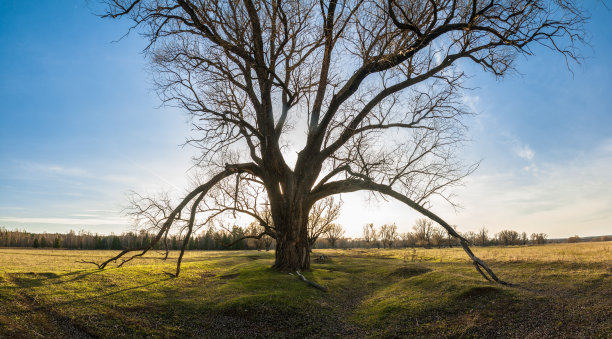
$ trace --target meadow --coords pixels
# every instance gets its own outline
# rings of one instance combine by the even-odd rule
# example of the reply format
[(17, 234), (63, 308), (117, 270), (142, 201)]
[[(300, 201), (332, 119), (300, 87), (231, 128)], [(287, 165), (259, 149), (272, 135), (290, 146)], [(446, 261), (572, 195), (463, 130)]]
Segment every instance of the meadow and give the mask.
[[(155, 253), (136, 259), (120, 268), (111, 267), (103, 270), (78, 261), (101, 261), (117, 251), (0, 249), (0, 338), (171, 337), (199, 337), (204, 338), (237, 337), (346, 337), (355, 338), (406, 337), (601, 338), (612, 338), (612, 242), (506, 247), (478, 247), (473, 250), (502, 278), (515, 285), (503, 286), (486, 282), (477, 272), (459, 248), (427, 249), (363, 249), (313, 250), (312, 271), (303, 273), (307, 278), (328, 288), (327, 293), (311, 287), (295, 276), (270, 269), (274, 259), (274, 252), (254, 251), (186, 252), (180, 278), (171, 278), (177, 253), (173, 252), (165, 263), (159, 259), (163, 254)], [(313, 259), (323, 254), (329, 258), (322, 264)]]

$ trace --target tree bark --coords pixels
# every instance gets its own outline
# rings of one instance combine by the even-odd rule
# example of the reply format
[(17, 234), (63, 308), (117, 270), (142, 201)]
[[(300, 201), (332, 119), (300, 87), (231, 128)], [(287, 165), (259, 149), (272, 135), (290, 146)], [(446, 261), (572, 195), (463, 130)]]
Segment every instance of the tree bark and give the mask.
[(308, 217), (308, 208), (302, 203), (295, 203), (287, 206), (280, 211), (274, 221), (278, 237), (277, 238), (275, 263), (273, 267), (282, 271), (310, 270), (310, 258), (307, 227)]

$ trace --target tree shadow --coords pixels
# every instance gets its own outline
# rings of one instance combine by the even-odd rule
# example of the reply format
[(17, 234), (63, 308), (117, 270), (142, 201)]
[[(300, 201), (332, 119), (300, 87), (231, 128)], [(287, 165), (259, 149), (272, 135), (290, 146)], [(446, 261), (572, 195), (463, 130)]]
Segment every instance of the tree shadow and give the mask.
[[(24, 290), (31, 288), (49, 285), (55, 285), (80, 280), (99, 271), (92, 271), (86, 273), (72, 272), (60, 275), (45, 273), (35, 273), (31, 272), (23, 274), (19, 277), (11, 277), (16, 286), (1, 286), (6, 289), (21, 290), (18, 295), (29, 300), (32, 307), (45, 309), (47, 308), (82, 303), (88, 303), (111, 296), (135, 290), (143, 289), (173, 279), (174, 275), (170, 274), (157, 280), (146, 283), (124, 288), (114, 289), (111, 287), (104, 288), (105, 293), (57, 302), (46, 303), (35, 300), (44, 294), (37, 293), (35, 298)], [(74, 278), (60, 281), (53, 281), (63, 276), (69, 276), (76, 275)], [(32, 311), (27, 309), (20, 313), (28, 313)], [(52, 294), (55, 292), (49, 292)]]
[(143, 284), (135, 286), (124, 288), (93, 296), (91, 296), (69, 300), (62, 302), (52, 304), (58, 306), (68, 305), (80, 302), (91, 302), (91, 301), (110, 296), (130, 291), (144, 288), (164, 282), (174, 278), (173, 276), (169, 276), (158, 280)]
[[(102, 272), (98, 270), (88, 270), (86, 271), (82, 270), (80, 271), (76, 271), (60, 274), (52, 272), (38, 272), (16, 273), (7, 273), (8, 280), (13, 282), (16, 286), (10, 286), (0, 285), (0, 289), (10, 290), (28, 288), (40, 287), (46, 285), (57, 285), (77, 281), (85, 278), (93, 274)], [(68, 276), (75, 276), (70, 279), (61, 279)]]

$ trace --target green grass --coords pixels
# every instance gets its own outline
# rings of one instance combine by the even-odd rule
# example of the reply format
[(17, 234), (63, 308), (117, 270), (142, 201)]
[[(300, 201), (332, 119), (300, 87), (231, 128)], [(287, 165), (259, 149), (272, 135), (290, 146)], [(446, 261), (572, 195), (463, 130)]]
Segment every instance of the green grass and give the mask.
[(180, 278), (171, 278), (177, 253), (173, 253), (165, 263), (159, 260), (159, 252), (136, 259), (121, 268), (98, 269), (79, 260), (100, 261), (113, 255), (113, 251), (92, 251), (0, 249), (0, 337), (224, 337), (576, 337), (612, 337), (612, 243), (583, 243), (537, 246), (476, 248), (475, 252), (489, 264), (501, 278), (517, 284), (511, 287), (496, 285), (483, 281), (460, 249), (417, 249), (413, 256), (412, 250), (315, 250), (314, 255), (325, 254), (331, 259), (322, 265), (314, 262), (312, 271), (303, 273), (309, 279), (329, 287), (328, 293), (310, 287), (295, 276), (269, 269), (274, 259), (273, 252), (242, 251), (228, 252), (186, 252)]

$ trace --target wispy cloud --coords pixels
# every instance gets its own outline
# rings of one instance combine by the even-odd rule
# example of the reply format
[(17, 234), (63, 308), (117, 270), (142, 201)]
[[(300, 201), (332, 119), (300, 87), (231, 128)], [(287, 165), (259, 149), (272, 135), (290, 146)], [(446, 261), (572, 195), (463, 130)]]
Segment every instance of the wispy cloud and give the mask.
[(88, 212), (92, 212), (109, 213), (117, 213), (119, 212), (115, 210), (101, 209), (87, 209), (84, 211)]
[(70, 214), (67, 216), (72, 217), (77, 217), (92, 218), (96, 218), (100, 216), (96, 214)]
[[(169, 186), (177, 190), (181, 189), (174, 183), (165, 176), (154, 170), (149, 166), (140, 163), (135, 161), (129, 157), (123, 155), (122, 159), (123, 158), (127, 164), (128, 163), (135, 168), (139, 170), (139, 172), (145, 172), (149, 174), (158, 179)], [(183, 174), (184, 176), (184, 171)]]
[(30, 172), (36, 172), (44, 174), (65, 176), (78, 177), (83, 177), (91, 175), (87, 170), (78, 167), (74, 167), (64, 166), (56, 164), (49, 164), (30, 162), (20, 162), (20, 167), (24, 170)]
[(81, 225), (85, 226), (96, 225), (110, 225), (127, 224), (129, 220), (122, 218), (117, 217), (115, 218), (66, 218), (22, 217), (0, 217), (0, 222), (14, 223), (31, 224), (47, 224), (70, 225)]
[[(33, 175), (37, 177), (51, 176), (56, 177), (63, 177), (71, 179), (93, 179), (122, 184), (134, 182), (138, 180), (136, 177), (129, 175), (118, 175), (102, 173), (103, 174), (97, 173), (98, 171), (80, 167), (70, 166), (54, 163), (42, 163), (27, 161), (16, 161), (20, 174), (26, 174)], [(143, 169), (147, 168), (139, 167)]]
[(479, 113), (480, 107), (480, 97), (477, 95), (470, 95), (466, 93), (465, 93), (462, 98), (463, 98), (463, 102), (468, 108), (472, 113)]
[[(573, 234), (590, 235), (609, 233), (612, 222), (612, 174), (612, 140), (604, 140), (587, 154), (575, 154), (567, 160), (539, 164), (537, 176), (525, 176), (522, 172), (510, 169), (493, 173), (472, 176), (460, 195), (460, 203), (465, 207), (456, 216), (456, 223), (463, 225), (464, 230), (475, 229), (483, 225), (489, 227), (493, 233), (505, 228), (529, 232), (544, 232), (554, 237), (568, 236)], [(525, 150), (525, 161), (533, 161), (533, 157)], [(588, 229), (589, 234), (581, 234), (583, 229)]]
[(25, 208), (24, 207), (12, 206), (0, 206), (0, 210), (25, 210)]
[(510, 149), (513, 154), (527, 163), (522, 166), (523, 170), (537, 175), (539, 169), (535, 161), (536, 152), (533, 150), (529, 144), (523, 142), (516, 137), (508, 133), (503, 134), (505, 135), (506, 143), (510, 145)]
[(531, 149), (529, 145), (523, 145), (519, 144), (515, 146), (514, 150), (516, 154), (517, 155), (521, 158), (522, 158), (530, 162), (532, 162), (534, 158), (535, 154), (535, 152)]

